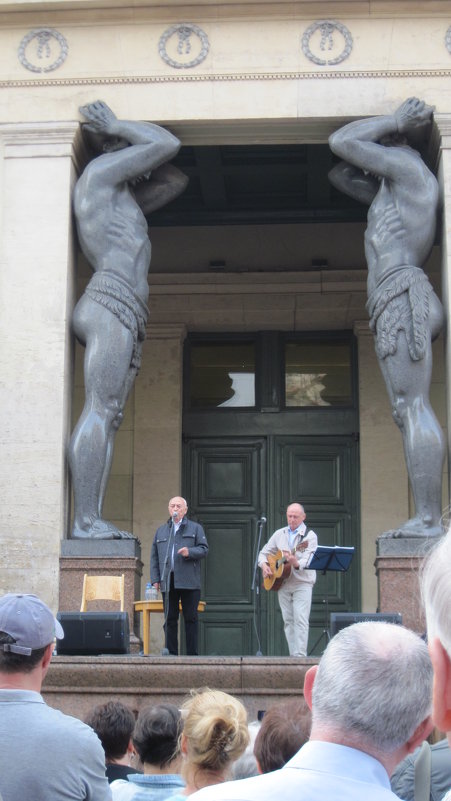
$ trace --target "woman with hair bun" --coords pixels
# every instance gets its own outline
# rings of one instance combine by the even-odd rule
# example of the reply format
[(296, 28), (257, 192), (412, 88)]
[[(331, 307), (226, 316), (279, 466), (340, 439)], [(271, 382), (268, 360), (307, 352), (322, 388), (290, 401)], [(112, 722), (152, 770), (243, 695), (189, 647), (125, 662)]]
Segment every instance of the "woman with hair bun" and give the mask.
[(249, 741), (246, 711), (242, 703), (232, 696), (221, 691), (205, 689), (193, 693), (182, 705), (183, 730), (180, 737), (180, 749), (182, 756), (182, 776), (186, 784), (184, 791), (172, 797), (170, 801), (183, 801), (189, 795), (204, 787), (220, 783), (228, 779), (231, 766), (243, 753)]

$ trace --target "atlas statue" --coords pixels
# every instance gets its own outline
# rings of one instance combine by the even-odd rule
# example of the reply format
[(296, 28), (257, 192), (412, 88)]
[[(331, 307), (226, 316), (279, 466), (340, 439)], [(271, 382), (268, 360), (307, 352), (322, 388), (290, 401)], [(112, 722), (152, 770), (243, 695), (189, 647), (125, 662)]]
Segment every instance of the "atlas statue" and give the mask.
[(442, 306), (422, 268), (430, 254), (434, 241), (439, 200), (438, 182), (417, 149), (431, 125), (433, 109), (417, 98), (409, 98), (392, 114), (355, 121), (336, 131), (329, 139), (330, 148), (341, 160), (328, 175), (335, 187), (369, 206), (365, 236), (365, 252), (368, 269), (368, 294), (367, 307), (378, 360), (389, 395), (394, 420), (401, 432), (407, 469), (415, 506), (415, 516), (384, 536), (411, 537), (438, 536), (443, 533), (441, 522), (442, 475), (445, 452), (444, 435), (429, 400), (432, 365), (432, 342), (442, 330), (444, 318)]
[(123, 419), (124, 407), (140, 367), (148, 313), (149, 284), (147, 279), (151, 256), (151, 247), (146, 216), (175, 198), (186, 187), (187, 179), (175, 166), (167, 163), (178, 153), (180, 141), (169, 131), (153, 123), (119, 120), (105, 102), (98, 101), (82, 107), (80, 111), (88, 122), (83, 126), (88, 136), (100, 146), (100, 153), (87, 164), (75, 187), (73, 202), (80, 246), (93, 271), (93, 275), (73, 312), (72, 324), (76, 337), (85, 347), (84, 366), (85, 398), (84, 407), (69, 442), (68, 459), (72, 477), (74, 500), (73, 538), (115, 539), (132, 538), (133, 534), (121, 530), (103, 518), (103, 506), (112, 463), (115, 435)]

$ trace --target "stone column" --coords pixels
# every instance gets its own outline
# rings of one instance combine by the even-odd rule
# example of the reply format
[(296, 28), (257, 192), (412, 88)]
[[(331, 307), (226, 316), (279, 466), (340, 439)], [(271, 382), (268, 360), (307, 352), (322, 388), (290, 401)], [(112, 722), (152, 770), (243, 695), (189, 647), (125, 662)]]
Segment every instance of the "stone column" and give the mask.
[[(354, 325), (354, 332), (358, 340), (360, 444), (361, 508), (361, 542), (362, 576), (371, 575), (376, 554), (376, 539), (381, 533), (394, 527), (408, 518), (408, 478), (404, 458), (401, 436), (392, 418), (388, 395), (375, 353), (373, 337), (367, 321), (357, 321)], [(379, 603), (376, 580), (370, 584), (367, 579), (362, 585), (362, 611), (375, 612)]]
[(74, 253), (71, 206), (71, 195), (77, 168), (74, 146), (79, 126), (77, 122), (62, 123), (0, 124), (0, 183), (2, 190), (0, 209), (0, 339), (1, 343), (0, 404), (2, 411), (0, 477), (2, 500), (0, 508), (0, 591), (34, 592), (40, 596), (56, 611), (58, 600), (58, 571), (60, 540), (65, 535), (68, 512), (68, 499), (65, 448), (69, 428), (72, 362), (69, 329), (74, 287)]
[[(186, 333), (185, 324), (171, 323), (148, 324), (147, 338), (144, 344), (141, 370), (135, 385), (134, 473), (133, 496), (133, 532), (142, 542), (143, 583), (149, 580), (150, 550), (156, 528), (168, 518), (168, 500), (181, 492), (182, 415), (183, 379), (183, 343)], [(163, 644), (162, 620), (159, 615), (153, 615), (152, 620), (150, 645), (151, 653), (159, 652)], [(152, 313), (152, 297), (149, 305)]]
[[(441, 299), (444, 307), (447, 323), (445, 332), (446, 397), (448, 460), (451, 452), (451, 433), (450, 429), (451, 413), (451, 333), (450, 320), (451, 298), (451, 282), (450, 278), (451, 266), (451, 114), (440, 114), (433, 116), (437, 126), (438, 140), (434, 143), (438, 151), (438, 176), (442, 197), (442, 237), (441, 241), (442, 261), (442, 295)], [(451, 490), (448, 468), (448, 504), (451, 497)]]

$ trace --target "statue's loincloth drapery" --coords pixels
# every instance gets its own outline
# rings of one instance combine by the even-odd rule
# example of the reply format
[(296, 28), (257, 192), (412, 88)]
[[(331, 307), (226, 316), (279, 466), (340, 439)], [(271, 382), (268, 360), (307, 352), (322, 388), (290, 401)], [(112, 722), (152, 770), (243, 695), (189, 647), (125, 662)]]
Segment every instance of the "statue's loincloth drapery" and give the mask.
[(133, 291), (127, 283), (111, 273), (95, 272), (86, 288), (85, 293), (88, 297), (109, 310), (132, 333), (134, 346), (130, 366), (139, 369), (141, 364), (141, 350), (140, 343), (144, 341), (146, 333), (146, 325), (149, 313), (148, 307)]
[(418, 361), (425, 356), (427, 346), (431, 339), (430, 327), (428, 323), (430, 302), (430, 298), (433, 291), (431, 284), (422, 269), (404, 264), (385, 277), (369, 296), (366, 307), (370, 316), (370, 327), (375, 337), (375, 347), (378, 358), (383, 360), (386, 356), (396, 354), (398, 333), (404, 330), (412, 360)]

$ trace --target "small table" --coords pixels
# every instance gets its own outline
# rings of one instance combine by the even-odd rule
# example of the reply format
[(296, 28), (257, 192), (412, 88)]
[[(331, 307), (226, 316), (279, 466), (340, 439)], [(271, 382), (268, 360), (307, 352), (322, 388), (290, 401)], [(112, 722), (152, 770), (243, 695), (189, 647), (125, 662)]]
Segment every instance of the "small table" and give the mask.
[[(134, 603), (134, 610), (143, 614), (143, 651), (144, 655), (149, 655), (150, 635), (150, 614), (157, 612), (163, 613), (164, 609), (163, 602), (161, 598), (156, 600), (141, 600)], [(202, 612), (205, 610), (206, 602), (204, 601), (199, 601), (198, 608), (198, 612)], [(182, 611), (182, 607), (179, 603), (179, 610)]]

